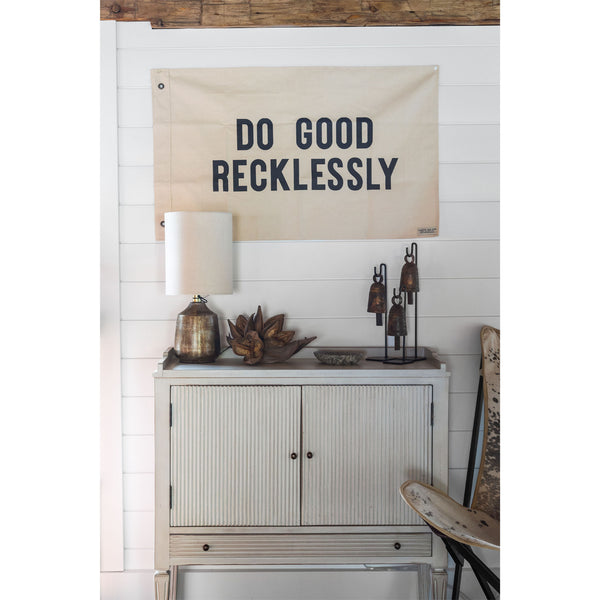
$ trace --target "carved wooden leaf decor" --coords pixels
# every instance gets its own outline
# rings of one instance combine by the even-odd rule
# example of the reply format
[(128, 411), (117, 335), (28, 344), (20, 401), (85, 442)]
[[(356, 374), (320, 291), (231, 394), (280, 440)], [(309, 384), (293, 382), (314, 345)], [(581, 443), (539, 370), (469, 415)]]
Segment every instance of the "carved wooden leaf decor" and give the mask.
[(282, 313), (265, 320), (260, 304), (256, 312), (248, 318), (243, 315), (237, 317), (235, 324), (229, 319), (228, 322), (230, 333), (226, 338), (235, 354), (244, 357), (244, 362), (249, 365), (261, 363), (271, 363), (284, 362), (301, 349), (317, 338), (315, 336), (298, 340), (294, 340), (295, 331), (283, 331), (284, 317)]

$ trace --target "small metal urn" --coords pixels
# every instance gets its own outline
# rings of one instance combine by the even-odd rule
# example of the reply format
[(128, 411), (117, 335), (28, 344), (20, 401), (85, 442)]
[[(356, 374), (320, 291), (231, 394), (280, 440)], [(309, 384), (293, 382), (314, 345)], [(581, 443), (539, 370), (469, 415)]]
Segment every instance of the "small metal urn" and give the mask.
[(181, 362), (186, 363), (208, 363), (215, 362), (220, 352), (220, 335), (217, 315), (206, 306), (206, 300), (196, 295), (193, 301), (177, 316), (174, 346), (175, 352)]
[[(405, 262), (401, 271), (400, 286), (400, 292), (407, 292), (407, 304), (413, 304), (413, 293), (418, 292), (419, 290), (419, 278), (415, 255), (411, 254), (407, 254), (404, 258)], [(409, 262), (409, 258), (413, 259)]]
[(407, 326), (405, 309), (402, 305), (401, 295), (395, 295), (396, 290), (394, 288), (394, 294), (392, 298), (392, 305), (389, 312), (388, 319), (388, 325), (387, 334), (394, 337), (394, 346), (395, 350), (400, 350), (400, 338), (407, 335)]
[(368, 302), (367, 312), (376, 313), (376, 326), (383, 326), (382, 315), (387, 311), (386, 292), (385, 286), (383, 283), (383, 276), (376, 274), (373, 277), (373, 283), (370, 288)]

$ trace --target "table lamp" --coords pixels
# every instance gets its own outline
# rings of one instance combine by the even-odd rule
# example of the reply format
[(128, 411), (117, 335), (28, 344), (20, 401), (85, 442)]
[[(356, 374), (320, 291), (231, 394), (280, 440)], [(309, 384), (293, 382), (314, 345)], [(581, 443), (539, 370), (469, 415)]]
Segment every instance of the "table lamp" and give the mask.
[(220, 352), (220, 335), (217, 315), (207, 307), (206, 294), (229, 294), (233, 293), (232, 274), (232, 214), (222, 212), (174, 211), (165, 213), (165, 267), (167, 295), (191, 294), (194, 298), (185, 309), (177, 316), (174, 349), (180, 361), (186, 363), (209, 363), (215, 361)]

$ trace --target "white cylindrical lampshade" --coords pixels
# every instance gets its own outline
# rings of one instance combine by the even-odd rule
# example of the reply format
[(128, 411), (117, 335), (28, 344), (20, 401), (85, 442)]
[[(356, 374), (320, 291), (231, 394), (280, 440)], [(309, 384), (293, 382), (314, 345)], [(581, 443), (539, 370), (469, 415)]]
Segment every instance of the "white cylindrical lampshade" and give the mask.
[(217, 212), (177, 211), (165, 213), (165, 253), (166, 295), (184, 295), (233, 294), (232, 217), (231, 213)]

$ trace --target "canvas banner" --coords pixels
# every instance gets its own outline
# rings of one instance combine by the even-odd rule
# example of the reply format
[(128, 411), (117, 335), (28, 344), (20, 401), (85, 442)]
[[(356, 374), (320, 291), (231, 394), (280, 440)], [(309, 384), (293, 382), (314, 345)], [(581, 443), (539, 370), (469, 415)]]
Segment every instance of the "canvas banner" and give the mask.
[(164, 240), (164, 212), (181, 210), (222, 211), (233, 213), (234, 240), (289, 240), (382, 239), (413, 238), (438, 235), (439, 213), (438, 186), (438, 70), (436, 66), (412, 66), (404, 67), (329, 67), (190, 69), (160, 69), (152, 71), (154, 155), (155, 224), (156, 239)]

